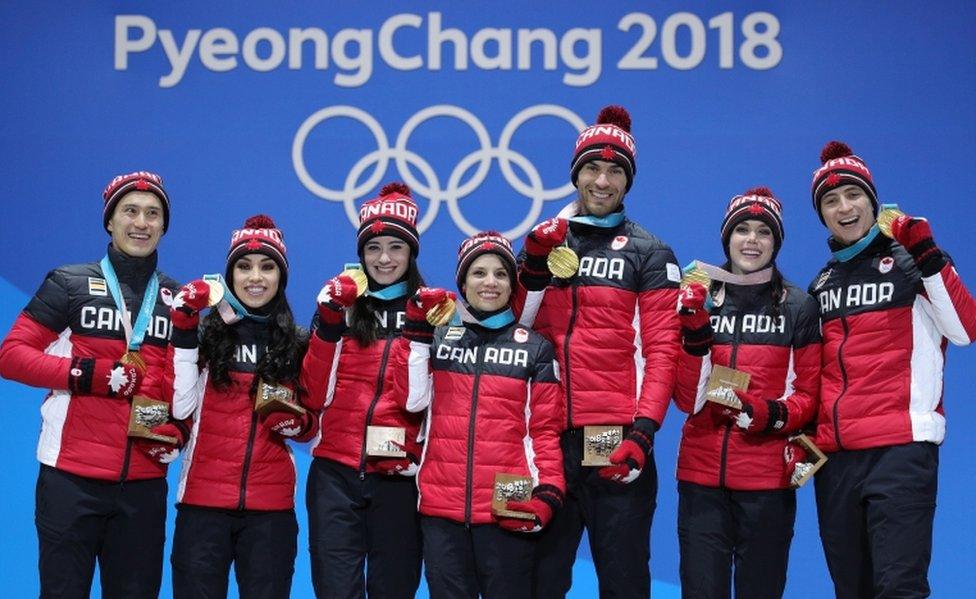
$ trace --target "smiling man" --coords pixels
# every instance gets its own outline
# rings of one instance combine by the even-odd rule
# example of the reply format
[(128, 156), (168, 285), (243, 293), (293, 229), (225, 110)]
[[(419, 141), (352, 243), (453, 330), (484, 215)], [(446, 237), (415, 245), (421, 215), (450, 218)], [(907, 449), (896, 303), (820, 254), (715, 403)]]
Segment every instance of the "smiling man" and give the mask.
[(831, 234), (829, 244), (834, 256), (810, 286), (810, 293), (819, 300), (823, 339), (823, 364), (816, 444), (828, 454), (828, 461), (815, 477), (821, 539), (838, 598), (897, 597), (929, 597), (927, 574), (930, 559), (938, 473), (939, 446), (947, 432), (941, 397), (946, 341), (965, 346), (976, 338), (976, 303), (959, 278), (949, 258), (935, 244), (928, 221), (902, 215), (891, 223), (890, 237), (882, 234), (877, 222), (879, 203), (873, 178), (864, 161), (841, 142), (828, 142), (821, 154), (822, 166), (814, 172), (812, 187), (813, 205)]
[(41, 407), (42, 426), (36, 455), (41, 464), (36, 490), (36, 523), (39, 545), (39, 571), (42, 597), (83, 597), (89, 595), (96, 559), (100, 570), (102, 591), (105, 597), (157, 597), (161, 579), (165, 521), (166, 469), (189, 432), (183, 422), (163, 425), (177, 440), (176, 446), (127, 437), (131, 398), (138, 395), (169, 402), (173, 394), (163, 382), (163, 368), (170, 332), (168, 301), (178, 284), (156, 270), (156, 248), (169, 223), (169, 200), (158, 174), (136, 172), (114, 178), (104, 191), (103, 226), (112, 238), (105, 257), (99, 262), (63, 266), (51, 271), (12, 326), (0, 349), (0, 376), (49, 391)]
[[(680, 270), (670, 247), (625, 216), (623, 201), (632, 185), (636, 169), (636, 148), (628, 112), (617, 105), (603, 108), (596, 123), (579, 133), (571, 164), (571, 179), (577, 188), (577, 198), (558, 217), (537, 225), (527, 237), (520, 280), (529, 291), (545, 290), (534, 327), (555, 345), (568, 417), (561, 441), (567, 490), (564, 506), (541, 535), (535, 577), (535, 595), (548, 598), (564, 596), (571, 587), (572, 568), (583, 531), (587, 528), (601, 596), (646, 597), (650, 595), (649, 534), (656, 502), (657, 476), (652, 449), (654, 435), (665, 415), (674, 383), (679, 345), (679, 324), (676, 310)], [(589, 426), (621, 426), (620, 446), (609, 455), (609, 466), (583, 466), (584, 440)], [(549, 277), (547, 258), (552, 249), (565, 243), (580, 257), (578, 270)]]

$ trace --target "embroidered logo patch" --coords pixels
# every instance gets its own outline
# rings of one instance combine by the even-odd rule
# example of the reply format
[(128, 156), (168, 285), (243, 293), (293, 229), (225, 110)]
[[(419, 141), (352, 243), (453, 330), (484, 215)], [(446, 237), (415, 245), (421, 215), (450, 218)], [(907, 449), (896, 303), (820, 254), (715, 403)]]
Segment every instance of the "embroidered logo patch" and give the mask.
[(626, 246), (629, 240), (628, 236), (616, 236), (613, 240), (610, 247), (614, 250), (619, 250)]
[(107, 285), (104, 278), (88, 277), (88, 290), (90, 295), (97, 296), (107, 296)]
[(881, 259), (878, 265), (878, 269), (880, 273), (885, 274), (891, 271), (894, 265), (894, 260), (892, 256), (888, 256)]
[(522, 328), (516, 328), (514, 332), (514, 340), (519, 343), (525, 343), (528, 339), (528, 331)]
[(465, 328), (463, 327), (449, 327), (444, 336), (444, 340), (449, 341), (455, 341), (460, 339), (464, 336)]

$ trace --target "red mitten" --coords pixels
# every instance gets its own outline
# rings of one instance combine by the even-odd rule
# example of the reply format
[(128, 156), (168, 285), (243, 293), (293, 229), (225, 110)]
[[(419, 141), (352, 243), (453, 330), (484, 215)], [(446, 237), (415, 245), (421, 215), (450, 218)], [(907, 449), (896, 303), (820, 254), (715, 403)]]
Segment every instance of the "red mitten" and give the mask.
[(74, 393), (84, 395), (94, 395), (128, 400), (137, 390), (142, 376), (139, 370), (131, 364), (124, 364), (117, 360), (102, 358), (74, 357), (69, 370), (68, 389)]
[(709, 313), (705, 306), (708, 290), (702, 285), (698, 283), (692, 283), (680, 288), (678, 311), (681, 328), (683, 348), (689, 355), (704, 356), (709, 350), (713, 340), (713, 332), (709, 318)]
[(358, 296), (357, 284), (350, 276), (340, 274), (327, 281), (319, 292), (317, 299), (317, 308), (321, 321), (330, 324), (336, 324), (342, 320), (344, 310), (354, 304)]
[(136, 446), (151, 459), (161, 464), (169, 464), (177, 458), (185, 442), (185, 438), (182, 430), (172, 423), (165, 423), (154, 427), (150, 429), (152, 433), (167, 436), (176, 437), (177, 440), (176, 445), (150, 439), (140, 438), (136, 439)]
[(788, 408), (785, 402), (766, 400), (750, 400), (744, 397), (742, 392), (736, 391), (743, 405), (741, 410), (733, 413), (734, 424), (749, 433), (768, 433), (780, 431), (786, 426), (788, 419)]
[(267, 414), (264, 419), (264, 426), (270, 430), (273, 434), (283, 439), (291, 439), (299, 436), (306, 431), (309, 424), (309, 414), (297, 415), (290, 412), (276, 411)]
[(383, 458), (375, 461), (374, 465), (380, 473), (388, 475), (414, 476), (418, 469), (420, 448), (416, 443), (408, 443), (405, 445), (392, 441), (390, 442), (408, 453), (405, 458)]
[(530, 520), (506, 517), (497, 517), (497, 521), (499, 526), (507, 530), (518, 532), (525, 532), (529, 533), (541, 531), (548, 523), (551, 519), (553, 514), (553, 509), (547, 503), (540, 499), (534, 497), (524, 502), (508, 502), (506, 506), (508, 510), (527, 512), (531, 513), (535, 516), (535, 520)]
[(536, 225), (526, 237), (525, 250), (527, 255), (535, 257), (547, 257), (551, 250), (555, 247), (565, 242), (569, 222), (565, 219), (556, 217), (551, 219), (546, 220)]
[(170, 306), (170, 316), (173, 327), (184, 330), (196, 330), (199, 323), (199, 312), (208, 305), (210, 290), (209, 284), (202, 280), (195, 280), (184, 285), (174, 297)]
[(602, 467), (598, 472), (602, 478), (620, 483), (628, 484), (636, 480), (641, 473), (647, 457), (652, 452), (654, 435), (658, 427), (654, 421), (648, 418), (641, 417), (636, 419), (630, 431), (617, 449), (609, 456), (610, 466)]
[(432, 340), (434, 328), (426, 319), (428, 312), (438, 305), (449, 299), (453, 301), (457, 296), (453, 293), (440, 288), (420, 287), (407, 303), (406, 308), (406, 320), (402, 332), (403, 336), (409, 340), (429, 344)]
[(944, 255), (935, 243), (930, 225), (926, 219), (911, 217), (904, 215), (892, 222), (891, 229), (893, 238), (907, 250), (912, 256), (923, 276), (927, 277), (936, 274), (944, 267), (947, 261)]

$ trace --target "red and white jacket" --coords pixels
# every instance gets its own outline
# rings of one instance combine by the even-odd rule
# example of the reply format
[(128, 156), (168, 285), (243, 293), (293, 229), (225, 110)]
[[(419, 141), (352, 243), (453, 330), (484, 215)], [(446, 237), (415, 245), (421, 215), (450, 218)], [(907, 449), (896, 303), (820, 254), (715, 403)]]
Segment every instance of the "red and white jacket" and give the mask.
[[(789, 435), (801, 430), (811, 423), (816, 413), (820, 379), (821, 345), (817, 303), (811, 296), (791, 285), (785, 285), (784, 299), (776, 311), (771, 305), (769, 283), (749, 286), (723, 285), (715, 295), (710, 319), (714, 334), (713, 345), (705, 356), (693, 356), (684, 351), (680, 354), (675, 395), (676, 407), (689, 414), (682, 431), (677, 468), (677, 479), (705, 486), (742, 490), (767, 490), (788, 488), (791, 471), (784, 455)], [(733, 424), (724, 407), (705, 400), (706, 384), (715, 364), (750, 373), (750, 384), (744, 395), (750, 401), (784, 401), (788, 411), (787, 423), (783, 429), (768, 434), (748, 432)]]
[[(15, 322), (0, 348), (0, 376), (32, 386), (51, 389), (41, 405), (42, 426), (37, 451), (38, 460), (43, 464), (84, 477), (108, 481), (142, 480), (165, 477), (167, 467), (148, 457), (134, 446), (127, 434), (131, 403), (121, 399), (73, 394), (68, 390), (70, 366), (74, 357), (118, 359), (127, 351), (121, 319), (98, 262), (60, 267), (51, 271)], [(163, 379), (166, 354), (170, 333), (168, 298), (178, 289), (178, 283), (158, 272), (160, 286), (151, 320), (140, 353), (147, 367), (136, 393), (157, 400), (169, 400), (168, 385)], [(148, 258), (132, 258), (110, 248), (109, 253), (127, 308), (134, 322), (141, 305), (146, 284), (156, 265), (156, 253)]]
[[(382, 302), (376, 301), (375, 315), (378, 321), (379, 338), (367, 346), (347, 335), (343, 335), (344, 325), (332, 326), (320, 323), (318, 333), (311, 335), (309, 350), (305, 358), (304, 370), (308, 373), (308, 405), (315, 411), (321, 411), (321, 434), (313, 450), (313, 456), (332, 460), (365, 474), (376, 472), (376, 467), (366, 456), (366, 433), (368, 426), (401, 427), (405, 429), (405, 439), (412, 445), (418, 438), (423, 415), (405, 411), (405, 397), (397, 397), (392, 382), (393, 373), (389, 365), (404, 362), (408, 347), (397, 343), (404, 322), (406, 297)], [(401, 351), (405, 356), (396, 356)]]
[(497, 330), (471, 324), (438, 328), (431, 345), (401, 339), (396, 342), (408, 350), (407, 361), (396, 364), (397, 386), (408, 387), (406, 408), (413, 412), (429, 409), (426, 442), (417, 480), (420, 493), (419, 512), (424, 515), (440, 517), (467, 524), (492, 523), (491, 504), (495, 473), (507, 473), (531, 477), (537, 489), (541, 488), (561, 499), (565, 491), (560, 437), (565, 420), (553, 347), (540, 335), (516, 322)]
[[(532, 327), (549, 340), (555, 348), (566, 396), (566, 428), (606, 424), (631, 425), (637, 416), (649, 418), (661, 425), (672, 395), (679, 344), (679, 322), (675, 310), (681, 271), (670, 248), (638, 225), (626, 219), (614, 228), (601, 228), (570, 222), (566, 243), (580, 256), (578, 273), (568, 282), (558, 280), (546, 289)], [(535, 308), (527, 303), (526, 312), (532, 312)]]
[[(183, 454), (183, 461), (176, 501), (183, 504), (223, 509), (267, 511), (293, 509), (296, 486), (296, 469), (290, 446), (277, 434), (264, 425), (264, 420), (254, 410), (253, 385), (258, 362), (265, 353), (271, 335), (267, 324), (245, 319), (233, 325), (238, 343), (229, 373), (231, 381), (226, 388), (217, 388), (209, 378), (209, 369), (199, 363), (199, 348), (194, 344), (182, 344), (180, 335), (175, 336), (168, 367), (174, 380), (174, 404), (180, 412), (173, 415), (178, 418), (192, 415), (194, 420), (192, 432)], [(317, 433), (315, 418), (309, 418), (310, 428), (294, 441), (306, 441)], [(303, 399), (302, 387), (283, 383), (297, 392), (299, 400)]]
[(933, 276), (923, 278), (905, 248), (880, 233), (862, 250), (846, 260), (832, 259), (814, 280), (809, 289), (819, 302), (824, 343), (821, 400), (815, 443), (825, 451), (873, 448), (923, 441), (941, 444), (945, 435), (945, 420), (942, 402), (946, 341), (965, 346), (976, 338), (976, 301), (961, 281), (954, 267), (949, 263)]

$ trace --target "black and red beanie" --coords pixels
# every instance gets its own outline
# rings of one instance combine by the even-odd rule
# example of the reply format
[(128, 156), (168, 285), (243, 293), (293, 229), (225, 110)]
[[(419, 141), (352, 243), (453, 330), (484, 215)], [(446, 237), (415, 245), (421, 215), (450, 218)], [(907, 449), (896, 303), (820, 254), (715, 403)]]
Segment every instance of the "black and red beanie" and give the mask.
[(597, 118), (596, 124), (584, 129), (577, 138), (571, 166), (571, 180), (574, 186), (577, 184), (578, 174), (584, 164), (596, 160), (602, 160), (616, 163), (624, 169), (627, 179), (626, 191), (630, 191), (636, 171), (636, 144), (631, 132), (631, 119), (627, 110), (620, 106), (612, 105), (603, 108)]
[(159, 199), (163, 210), (163, 234), (168, 228), (170, 207), (168, 195), (163, 187), (163, 180), (159, 175), (146, 171), (139, 171), (117, 176), (110, 181), (103, 192), (103, 226), (108, 232), (108, 224), (120, 199), (128, 193), (135, 191), (142, 191), (151, 193)]
[(463, 287), (467, 272), (473, 262), (482, 255), (492, 253), (498, 255), (503, 265), (508, 272), (509, 278), (514, 287), (516, 279), (516, 258), (509, 240), (497, 231), (490, 230), (488, 231), (480, 232), (464, 240), (460, 245), (458, 253), (458, 261), (456, 273), (456, 283), (459, 290), (464, 294)]
[(812, 194), (813, 204), (822, 223), (825, 223), (820, 210), (821, 200), (826, 193), (835, 188), (851, 184), (861, 187), (868, 196), (872, 203), (874, 215), (877, 216), (879, 209), (879, 202), (871, 173), (862, 159), (854, 154), (847, 144), (837, 141), (829, 141), (822, 150), (820, 157), (822, 166), (813, 173)]
[(279, 287), (283, 289), (287, 278), (288, 264), (286, 256), (287, 252), (282, 233), (277, 227), (272, 218), (266, 215), (260, 214), (248, 218), (241, 229), (234, 230), (231, 236), (226, 265), (226, 279), (231, 283), (234, 264), (238, 259), (247, 254), (263, 254), (275, 261), (281, 273), (281, 283)]
[(362, 258), (364, 245), (372, 238), (387, 235), (399, 238), (409, 245), (413, 258), (419, 254), (419, 235), (416, 225), (418, 207), (412, 198), (410, 189), (403, 182), (395, 182), (385, 185), (380, 191), (379, 196), (364, 203), (360, 209), (360, 223), (357, 235), (357, 253)]
[(729, 202), (721, 228), (721, 238), (724, 251), (729, 257), (729, 241), (734, 228), (740, 223), (747, 220), (758, 220), (770, 227), (774, 238), (774, 245), (773, 256), (775, 257), (782, 245), (785, 235), (782, 218), (782, 205), (769, 188), (760, 186), (749, 189), (744, 194), (733, 197)]

